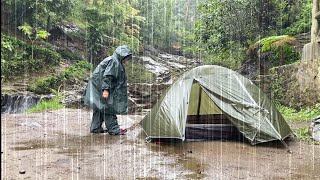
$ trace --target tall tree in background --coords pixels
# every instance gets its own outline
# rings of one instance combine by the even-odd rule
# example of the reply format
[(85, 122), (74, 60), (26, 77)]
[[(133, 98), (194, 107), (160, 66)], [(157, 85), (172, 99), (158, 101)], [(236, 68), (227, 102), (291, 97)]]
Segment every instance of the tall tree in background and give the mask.
[[(148, 44), (160, 49), (168, 51), (171, 48), (176, 45), (182, 46), (188, 44), (185, 40), (187, 36), (192, 36), (190, 32), (191, 32), (194, 26), (195, 20), (196, 8), (198, 1), (190, 0), (146, 0), (140, 2), (136, 4), (136, 7), (141, 10), (141, 15), (145, 17), (146, 21), (142, 28), (142, 35), (144, 44)], [(193, 40), (191, 37), (189, 40)]]
[(96, 64), (105, 56), (107, 52), (112, 53), (115, 46), (126, 44), (131, 47), (134, 52), (137, 52), (139, 48), (139, 41), (140, 25), (144, 20), (143, 16), (139, 16), (139, 10), (135, 9), (128, 1), (124, 0), (111, 0), (107, 1), (101, 0), (96, 0), (92, 1), (87, 1), (82, 14), (83, 18), (87, 20), (87, 35), (88, 59), (92, 62)]
[(45, 28), (47, 31), (54, 25), (61, 22), (64, 18), (70, 14), (74, 5), (74, 0), (41, 0), (43, 1), (35, 0), (5, 0), (6, 5), (9, 7), (11, 16), (11, 24), (15, 27), (21, 25), (25, 22), (36, 28), (40, 27), (41, 28)]
[[(244, 46), (246, 46), (254, 41), (264, 37), (282, 34), (291, 31), (291, 34), (304, 32), (306, 28), (293, 29), (292, 25), (298, 21), (300, 21), (300, 26), (305, 22), (306, 11), (309, 7), (308, 3), (311, 3), (311, 0), (307, 0), (307, 2), (300, 0), (295, 1), (289, 0), (236, 0), (232, 1), (210, 0), (203, 0), (199, 6), (200, 19), (197, 23), (196, 32), (197, 37), (210, 49), (220, 49), (228, 46), (229, 42), (237, 42)], [(310, 20), (303, 26), (308, 26)], [(303, 18), (301, 21), (301, 14)]]

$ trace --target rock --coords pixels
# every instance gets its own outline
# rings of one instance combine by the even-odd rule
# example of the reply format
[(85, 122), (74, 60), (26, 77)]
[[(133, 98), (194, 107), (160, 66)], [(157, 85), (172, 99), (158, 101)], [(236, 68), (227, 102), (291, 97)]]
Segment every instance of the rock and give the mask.
[(259, 75), (263, 75), (266, 73), (268, 73), (269, 69), (272, 68), (272, 64), (271, 63), (270, 58), (272, 55), (272, 53), (268, 52), (264, 53), (262, 53), (258, 55), (257, 54), (253, 54), (249, 55), (249, 59), (243, 63), (239, 69), (238, 68), (237, 72), (251, 80), (255, 80)]
[(64, 98), (63, 103), (65, 107), (70, 108), (82, 108), (84, 106), (83, 101), (83, 91), (85, 90), (72, 90), (68, 91), (65, 91), (64, 94)]
[(140, 58), (146, 69), (157, 76), (157, 83), (159, 83), (163, 82), (163, 78), (164, 80), (169, 74), (170, 76), (170, 69), (167, 68), (165, 64), (161, 63), (156, 61), (150, 57), (146, 56), (141, 56)]
[(144, 49), (144, 53), (148, 55), (149, 53), (149, 55), (153, 55), (157, 56), (159, 53), (159, 51), (153, 47), (149, 45), (145, 45), (143, 49)]
[(135, 112), (139, 112), (143, 109), (141, 108), (143, 107), (139, 106), (138, 105), (130, 96), (128, 99), (128, 114), (134, 114)]
[(19, 170), (19, 174), (25, 174), (26, 172), (26, 170)]
[(130, 83), (132, 84), (128, 84), (129, 98), (128, 105), (129, 111), (127, 113), (132, 114), (136, 112), (142, 112), (144, 108), (145, 109), (149, 109), (152, 108), (159, 99), (164, 91), (169, 85), (165, 84), (157, 84), (137, 83)]
[(320, 102), (320, 94), (319, 96), (320, 88), (320, 58), (308, 61), (302, 61), (294, 63), (273, 68), (269, 70), (269, 74), (264, 76), (260, 76), (258, 86), (260, 86), (261, 90), (267, 94), (271, 99), (276, 99), (283, 105), (292, 107), (298, 109), (305, 107), (312, 106)]
[(42, 127), (39, 123), (35, 122), (30, 122), (26, 121), (28, 122), (18, 123), (19, 126), (36, 127), (38, 128), (41, 127)]
[(312, 120), (311, 126), (310, 124), (309, 128), (309, 133), (314, 140), (316, 141), (320, 141), (320, 116), (317, 117)]

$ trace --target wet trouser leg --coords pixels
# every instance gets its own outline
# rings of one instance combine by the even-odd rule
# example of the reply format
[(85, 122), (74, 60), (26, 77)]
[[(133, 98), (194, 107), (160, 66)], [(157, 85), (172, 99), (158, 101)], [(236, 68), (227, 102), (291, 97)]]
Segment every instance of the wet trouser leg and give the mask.
[(99, 110), (93, 110), (93, 114), (92, 119), (90, 130), (91, 133), (100, 133), (103, 129), (101, 125), (102, 125), (104, 119), (103, 117), (103, 113)]
[(111, 134), (118, 134), (120, 130), (119, 125), (117, 121), (117, 116), (113, 114), (104, 114), (104, 119), (106, 128), (108, 129), (108, 133)]

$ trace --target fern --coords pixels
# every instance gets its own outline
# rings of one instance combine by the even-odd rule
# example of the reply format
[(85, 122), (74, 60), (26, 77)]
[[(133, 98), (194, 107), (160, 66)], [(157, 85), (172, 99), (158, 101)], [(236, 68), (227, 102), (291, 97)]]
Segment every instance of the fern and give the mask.
[(286, 35), (282, 35), (280, 36), (272, 36), (262, 39), (254, 44), (255, 47), (261, 46), (260, 51), (261, 52), (265, 52), (269, 51), (273, 48), (285, 45), (286, 44), (291, 44), (295, 39), (296, 38)]

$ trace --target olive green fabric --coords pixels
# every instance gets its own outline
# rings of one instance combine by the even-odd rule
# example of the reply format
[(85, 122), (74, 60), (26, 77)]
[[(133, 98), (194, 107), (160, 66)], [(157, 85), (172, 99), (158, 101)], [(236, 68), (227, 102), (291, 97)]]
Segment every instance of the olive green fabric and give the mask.
[[(126, 46), (119, 46), (115, 51), (113, 55), (103, 60), (96, 68), (92, 74), (88, 82), (84, 95), (84, 103), (90, 107), (95, 110), (100, 110), (107, 114), (126, 114), (128, 110), (127, 80), (124, 67), (121, 62), (123, 61), (126, 56), (132, 56), (130, 49)], [(106, 99), (102, 97), (102, 93), (103, 89), (109, 89), (109, 97)]]
[[(145, 117), (140, 122), (148, 138), (174, 138), (185, 139), (185, 132), (187, 115), (193, 115), (198, 106), (194, 105), (198, 103), (199, 92), (201, 91), (200, 113), (206, 112), (209, 114), (219, 114), (219, 110), (228, 117), (234, 126), (253, 144), (276, 140), (282, 140), (292, 133), (290, 128), (275, 106), (261, 90), (249, 80), (238, 73), (223, 67), (212, 65), (207, 65), (194, 68), (183, 75), (168, 88), (167, 92)], [(209, 105), (216, 110), (201, 110), (204, 106), (208, 109)], [(196, 86), (193, 84), (199, 84), (199, 89), (195, 91)], [(201, 107), (202, 101), (207, 104)], [(212, 101), (208, 105), (208, 100)]]
[(188, 111), (188, 115), (197, 115), (218, 114), (222, 114), (222, 112), (218, 106), (212, 101), (200, 86), (198, 83), (193, 83), (191, 92), (189, 100)]

